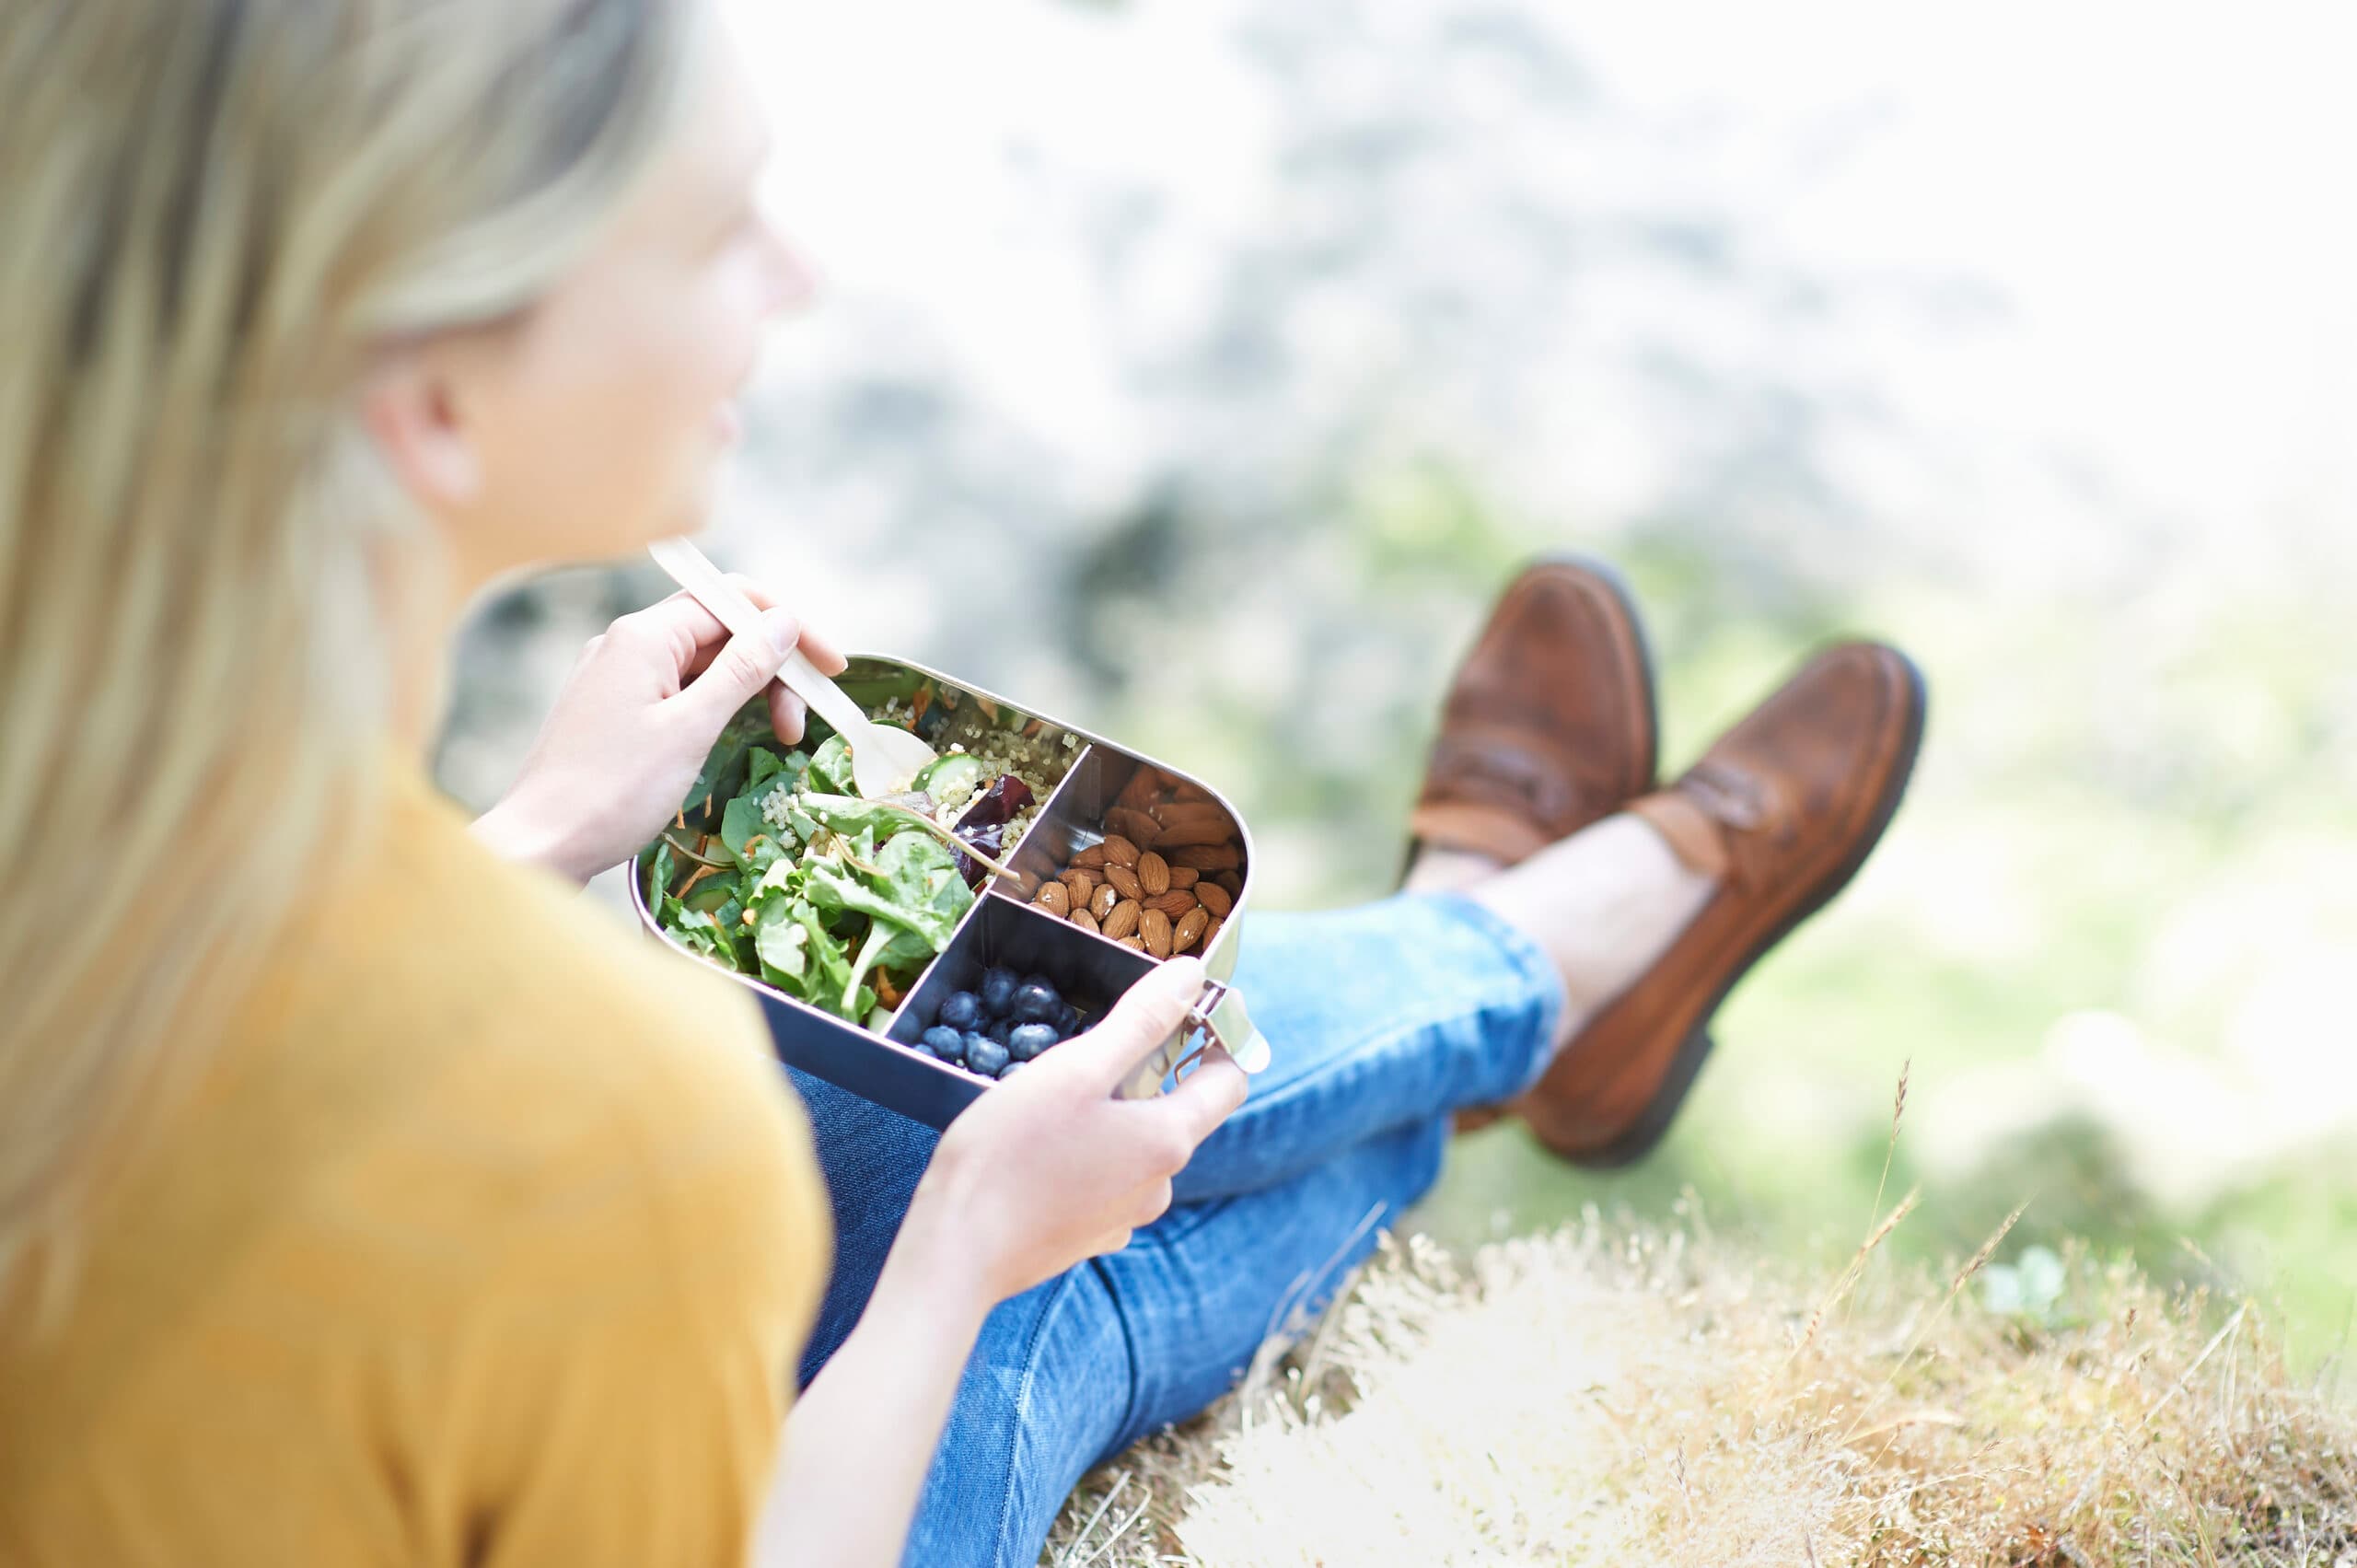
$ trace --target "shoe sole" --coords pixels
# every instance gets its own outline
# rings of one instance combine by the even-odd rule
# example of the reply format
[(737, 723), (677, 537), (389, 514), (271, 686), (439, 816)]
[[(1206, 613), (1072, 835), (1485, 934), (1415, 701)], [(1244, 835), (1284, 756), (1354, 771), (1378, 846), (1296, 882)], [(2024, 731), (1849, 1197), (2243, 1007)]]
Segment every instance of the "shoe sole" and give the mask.
[(1675, 1119), (1713, 1046), (1707, 1023), (1757, 963), (1847, 887), (1879, 844), (1903, 800), (1919, 756), (1928, 714), (1928, 687), (1913, 659), (1893, 648), (1904, 671), (1912, 701), (1900, 764), (1893, 770), (1868, 831), (1862, 836), (1859, 849), (1833, 870), (1809, 896), (1758, 942), (1730, 971), (1703, 1012), (1703, 1021), (1680, 1047), (1653, 1100), (1625, 1132), (1597, 1150), (1572, 1156), (1582, 1167), (1609, 1169), (1631, 1165), (1652, 1152)]

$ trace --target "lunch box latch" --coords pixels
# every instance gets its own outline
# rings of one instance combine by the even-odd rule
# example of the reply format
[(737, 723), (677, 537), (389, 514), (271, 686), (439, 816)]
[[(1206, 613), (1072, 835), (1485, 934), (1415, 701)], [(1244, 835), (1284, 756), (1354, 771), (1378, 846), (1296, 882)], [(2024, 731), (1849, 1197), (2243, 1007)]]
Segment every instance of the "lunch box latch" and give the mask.
[(1208, 1040), (1183, 1057), (1174, 1071), (1179, 1071), (1199, 1060), (1211, 1042), (1218, 1044), (1248, 1074), (1256, 1074), (1268, 1066), (1271, 1051), (1265, 1038), (1250, 1021), (1241, 994), (1221, 981), (1206, 979), (1202, 995), (1185, 1015), (1181, 1030), (1182, 1040), (1200, 1030)]

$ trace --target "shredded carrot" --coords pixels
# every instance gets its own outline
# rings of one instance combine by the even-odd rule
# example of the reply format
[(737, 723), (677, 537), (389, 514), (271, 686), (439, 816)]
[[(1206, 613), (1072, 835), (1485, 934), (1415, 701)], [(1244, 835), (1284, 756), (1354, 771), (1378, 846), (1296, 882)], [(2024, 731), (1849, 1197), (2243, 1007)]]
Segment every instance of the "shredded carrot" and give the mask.
[(690, 890), (703, 877), (716, 873), (719, 867), (708, 864), (700, 866), (680, 888), (675, 896), (684, 899)]
[(683, 807), (675, 812), (675, 828), (682, 831), (686, 830), (684, 817), (684, 810)]

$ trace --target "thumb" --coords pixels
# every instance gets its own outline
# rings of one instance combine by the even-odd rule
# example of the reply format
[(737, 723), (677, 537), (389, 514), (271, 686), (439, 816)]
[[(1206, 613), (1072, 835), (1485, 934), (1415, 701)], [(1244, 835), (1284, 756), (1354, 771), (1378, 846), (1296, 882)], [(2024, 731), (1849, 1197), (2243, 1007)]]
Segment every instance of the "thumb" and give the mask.
[(746, 703), (761, 692), (776, 674), (798, 639), (800, 628), (795, 617), (785, 610), (773, 609), (762, 612), (756, 629), (734, 636), (714, 657), (708, 668), (673, 700), (696, 724), (716, 735)]
[(1205, 970), (1200, 959), (1190, 957), (1165, 961), (1131, 986), (1109, 1014), (1099, 1024), (1049, 1055), (1066, 1059), (1068, 1070), (1084, 1074), (1109, 1093), (1178, 1028), (1188, 1009), (1202, 993)]

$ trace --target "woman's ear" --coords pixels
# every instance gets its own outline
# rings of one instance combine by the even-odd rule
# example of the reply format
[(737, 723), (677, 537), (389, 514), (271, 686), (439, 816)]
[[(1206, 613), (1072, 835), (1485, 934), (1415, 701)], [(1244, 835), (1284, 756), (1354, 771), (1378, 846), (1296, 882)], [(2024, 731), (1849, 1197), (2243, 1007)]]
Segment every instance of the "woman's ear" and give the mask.
[(444, 516), (465, 511), (479, 499), (483, 485), (477, 432), (470, 429), (458, 366), (430, 346), (395, 350), (381, 361), (364, 387), (362, 414), (367, 432), (413, 502), (431, 514)]

